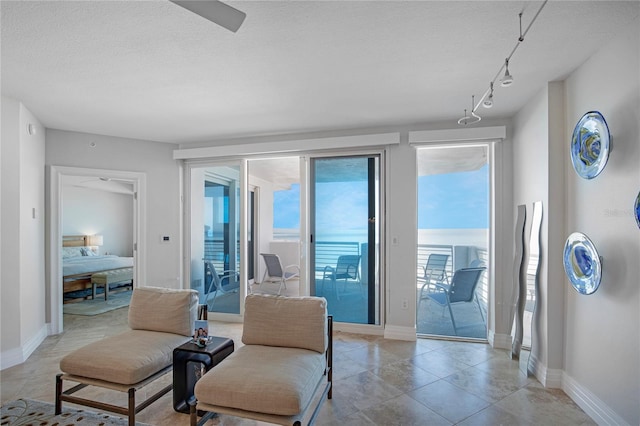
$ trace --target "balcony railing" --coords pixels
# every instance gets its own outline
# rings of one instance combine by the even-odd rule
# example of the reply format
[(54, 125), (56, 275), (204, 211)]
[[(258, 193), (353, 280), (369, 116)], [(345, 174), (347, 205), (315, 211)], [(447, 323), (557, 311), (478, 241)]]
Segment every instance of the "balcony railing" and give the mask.
[[(430, 254), (447, 254), (449, 257), (446, 267), (446, 271), (450, 281), (455, 269), (459, 269), (463, 267), (469, 267), (468, 262), (456, 258), (456, 246), (450, 245), (418, 244), (417, 249), (417, 264), (416, 277), (420, 278), (424, 276), (424, 268)], [(481, 303), (486, 309), (488, 298), (488, 275), (486, 272), (482, 275), (480, 283), (476, 291)], [(487, 250), (476, 246), (468, 246), (474, 254), (474, 259), (479, 261), (486, 266), (489, 262)], [(423, 283), (417, 282), (417, 286), (419, 289)]]

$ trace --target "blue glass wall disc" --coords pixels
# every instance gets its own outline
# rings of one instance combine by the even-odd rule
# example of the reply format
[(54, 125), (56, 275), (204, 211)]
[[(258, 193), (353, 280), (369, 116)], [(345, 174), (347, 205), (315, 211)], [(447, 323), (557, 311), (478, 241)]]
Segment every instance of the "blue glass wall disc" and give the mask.
[(596, 111), (590, 111), (583, 115), (574, 128), (571, 144), (571, 157), (574, 168), (578, 175), (586, 179), (591, 179), (599, 175), (606, 165), (608, 159), (610, 148), (610, 133), (606, 121), (600, 112)]
[(595, 292), (600, 285), (602, 273), (602, 268), (600, 258), (591, 240), (585, 235), (576, 231), (570, 235), (565, 243), (563, 259), (563, 263), (565, 271), (573, 287), (581, 294), (589, 295)]
[(638, 226), (640, 229), (640, 192), (639, 192), (636, 198), (634, 207), (635, 217)]

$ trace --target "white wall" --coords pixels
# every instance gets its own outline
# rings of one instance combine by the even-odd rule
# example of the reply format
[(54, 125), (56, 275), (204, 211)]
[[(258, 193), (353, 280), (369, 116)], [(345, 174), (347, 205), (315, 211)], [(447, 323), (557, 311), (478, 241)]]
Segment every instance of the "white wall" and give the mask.
[[(20, 103), (2, 96), (2, 235), (1, 278), (0, 282), (2, 331), (0, 342), (2, 369), (23, 362), (33, 352), (46, 336), (45, 312), (44, 229), (45, 219), (44, 178), (45, 130), (34, 115)], [(30, 135), (27, 131), (28, 123), (35, 126), (36, 134)]]
[[(383, 261), (386, 268), (386, 321), (390, 331), (386, 333), (390, 337), (393, 333), (415, 335), (416, 321), (416, 293), (415, 286), (416, 278), (417, 208), (416, 149), (408, 144), (408, 134), (402, 133), (400, 145), (390, 147), (388, 151), (388, 174), (389, 178), (386, 184), (386, 202), (387, 208), (385, 217), (388, 229), (388, 235), (390, 239), (397, 239), (398, 245), (388, 244), (388, 258)], [(408, 300), (408, 309), (403, 309), (402, 300)]]
[(15, 183), (20, 181), (19, 154), (20, 140), (19, 127), (20, 104), (12, 99), (1, 97), (1, 114), (2, 121), (1, 132), (1, 182), (2, 196), (1, 239), (0, 275), (1, 315), (1, 348), (4, 362), (7, 350), (20, 347), (20, 304), (15, 302), (20, 300), (20, 269), (13, 265), (19, 265), (20, 253), (20, 235), (19, 231), (20, 215), (20, 186)]
[(567, 79), (565, 86), (566, 120), (564, 135), (566, 150), (575, 124), (584, 113), (591, 110), (599, 110), (608, 122), (613, 139), (613, 148), (607, 166), (599, 176), (591, 180), (581, 179), (573, 170), (569, 159), (565, 160), (567, 187), (567, 233), (577, 231), (585, 233), (593, 242), (604, 259), (601, 288), (593, 295), (583, 296), (572, 290), (565, 279), (566, 305), (565, 372), (578, 388), (585, 388), (631, 425), (640, 425), (640, 250), (640, 230), (635, 222), (632, 211), (634, 201), (640, 189), (640, 22), (637, 18), (630, 30), (597, 53)]
[(96, 234), (103, 235), (103, 246), (99, 248), (99, 254), (111, 254), (121, 256), (133, 256), (133, 222), (134, 218), (133, 209), (133, 195), (110, 192), (68, 185), (63, 187), (63, 194), (62, 235), (92, 235)]
[[(45, 155), (45, 130), (34, 115), (21, 104), (20, 113), (20, 263), (21, 274), (20, 281), (21, 330), (24, 344), (31, 337), (36, 335), (40, 332), (44, 337), (45, 311), (45, 273), (44, 268), (34, 268), (34, 264), (43, 264), (45, 253), (45, 203), (44, 194), (45, 170), (43, 166)], [(27, 134), (27, 127), (30, 123), (36, 126), (36, 135)]]
[[(48, 129), (47, 133), (46, 146), (46, 165), (140, 172), (146, 173), (146, 193), (147, 213), (140, 225), (146, 228), (146, 269), (145, 274), (147, 282), (139, 284), (175, 288), (182, 286), (181, 279), (180, 239), (181, 182), (179, 165), (172, 157), (176, 145), (170, 144)], [(160, 238), (165, 235), (170, 237), (170, 243), (162, 243)]]
[[(547, 351), (549, 347), (547, 317), (549, 309), (548, 290), (548, 265), (549, 259), (548, 246), (548, 226), (549, 220), (563, 220), (562, 215), (560, 218), (550, 215), (549, 194), (549, 125), (548, 121), (549, 111), (549, 88), (545, 87), (542, 91), (535, 96), (514, 118), (513, 162), (514, 166), (513, 191), (513, 202), (511, 214), (515, 217), (517, 205), (526, 205), (525, 241), (529, 241), (529, 231), (533, 202), (542, 201), (543, 213), (543, 219), (540, 234), (540, 240), (542, 247), (536, 310), (533, 321), (532, 346), (532, 356), (545, 366), (549, 365)], [(544, 378), (539, 377), (542, 382), (546, 382)]]
[[(514, 119), (514, 205), (542, 200), (544, 205), (542, 238), (541, 286), (536, 316), (533, 353), (535, 357), (537, 377), (548, 386), (561, 387), (589, 414), (600, 424), (640, 424), (640, 289), (637, 282), (640, 272), (640, 232), (632, 214), (633, 202), (640, 189), (640, 78), (639, 56), (640, 48), (640, 24), (637, 19), (629, 30), (598, 52), (563, 82), (552, 82), (520, 111)], [(568, 152), (574, 125), (589, 110), (599, 110), (607, 119), (613, 138), (613, 149), (607, 166), (600, 176), (590, 180), (581, 179), (573, 169)], [(573, 231), (583, 232), (591, 238), (604, 258), (602, 285), (594, 295), (580, 295), (571, 288), (562, 268), (562, 253), (565, 238)], [(625, 66), (612, 67), (615, 62)]]

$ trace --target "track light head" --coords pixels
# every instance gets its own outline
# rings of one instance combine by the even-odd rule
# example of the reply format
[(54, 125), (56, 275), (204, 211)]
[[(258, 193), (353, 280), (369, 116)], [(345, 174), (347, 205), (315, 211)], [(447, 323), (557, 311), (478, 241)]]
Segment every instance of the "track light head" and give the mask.
[(501, 85), (502, 87), (506, 87), (510, 86), (513, 82), (513, 76), (510, 74), (508, 66), (509, 62), (508, 57), (505, 61), (505, 69), (506, 67), (505, 73), (502, 79), (501, 80)]
[(482, 119), (476, 112), (481, 103), (486, 108), (491, 108), (493, 105), (493, 94), (494, 84), (501, 75), (503, 68), (505, 69), (504, 76), (499, 80), (502, 87), (507, 87), (513, 84), (514, 79), (509, 70), (509, 60), (513, 55), (521, 43), (524, 42), (526, 35), (531, 27), (538, 17), (540, 13), (549, 0), (544, 0), (528, 26), (524, 32), (522, 30), (522, 20), (523, 12), (519, 12), (520, 27), (520, 31), (517, 43), (505, 60), (504, 64), (502, 64), (493, 78), (490, 83), (490, 90), (484, 92), (484, 95), (480, 99), (478, 105), (475, 105), (473, 95), (470, 113), (468, 115), (466, 109), (463, 117), (458, 120), (458, 124), (463, 125), (467, 125), (477, 123)]
[(486, 108), (491, 108), (493, 105), (493, 82), (491, 82), (490, 85), (490, 91), (489, 95), (485, 98), (483, 102), (483, 106)]
[(491, 108), (493, 105), (493, 94), (490, 94), (483, 102), (483, 107), (487, 108)]

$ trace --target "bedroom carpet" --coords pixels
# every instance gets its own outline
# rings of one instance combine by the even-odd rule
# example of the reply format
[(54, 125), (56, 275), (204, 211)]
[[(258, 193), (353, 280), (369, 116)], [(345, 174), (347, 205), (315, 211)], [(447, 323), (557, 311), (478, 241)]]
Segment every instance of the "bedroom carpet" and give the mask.
[(123, 292), (109, 293), (109, 298), (106, 302), (103, 295), (97, 296), (96, 300), (84, 300), (80, 302), (63, 304), (63, 313), (66, 314), (90, 316), (96, 315), (117, 309), (129, 306), (132, 292), (130, 291), (121, 291)]
[[(127, 420), (119, 417), (82, 410), (76, 410), (63, 407), (61, 415), (55, 415), (54, 405), (49, 403), (27, 399), (19, 399), (7, 403), (2, 406), (0, 410), (0, 424), (5, 425), (74, 425), (82, 426), (117, 425), (128, 425)], [(136, 422), (136, 426), (146, 426), (144, 423)]]

